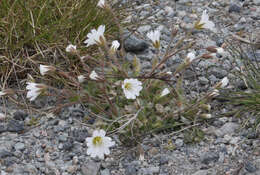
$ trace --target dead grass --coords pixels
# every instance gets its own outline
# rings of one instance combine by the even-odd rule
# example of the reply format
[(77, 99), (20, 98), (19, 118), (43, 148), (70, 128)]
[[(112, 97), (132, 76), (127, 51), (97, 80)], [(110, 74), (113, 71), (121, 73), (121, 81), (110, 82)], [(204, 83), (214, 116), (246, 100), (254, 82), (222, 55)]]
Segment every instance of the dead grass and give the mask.
[(83, 52), (87, 50), (84, 46), (83, 42), (91, 28), (96, 28), (101, 24), (106, 24), (106, 34), (111, 35), (117, 31), (117, 30), (110, 14), (99, 8), (96, 7), (97, 0), (80, 0), (76, 1), (72, 0), (29, 0), (16, 0), (12, 1), (6, 0), (2, 0), (0, 4), (0, 72), (1, 82), (4, 82), (3, 86), (14, 83), (26, 78), (27, 74), (36, 75), (37, 71), (36, 66), (38, 67), (39, 63), (44, 64), (53, 64), (69, 70), (75, 68), (73, 59), (66, 57), (64, 54), (66, 46), (71, 43), (82, 47), (80, 48)]

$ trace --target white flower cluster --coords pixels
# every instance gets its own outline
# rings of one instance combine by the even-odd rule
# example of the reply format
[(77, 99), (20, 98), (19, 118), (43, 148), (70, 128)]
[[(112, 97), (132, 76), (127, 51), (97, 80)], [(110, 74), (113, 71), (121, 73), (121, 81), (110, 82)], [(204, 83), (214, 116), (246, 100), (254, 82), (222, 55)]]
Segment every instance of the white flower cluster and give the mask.
[[(94, 156), (104, 160), (104, 156), (110, 154), (109, 148), (115, 145), (115, 142), (109, 137), (105, 136), (106, 132), (103, 130), (94, 130), (92, 137), (86, 138), (87, 150), (87, 154), (94, 158)], [(121, 87), (126, 98), (134, 100), (139, 96), (142, 89), (143, 89), (142, 82), (137, 79), (133, 78), (126, 78), (121, 85)], [(96, 29), (92, 29), (87, 35), (87, 39), (83, 42), (88, 47), (93, 45), (106, 46), (106, 39), (104, 35), (105, 29), (105, 25), (101, 25)], [(34, 100), (49, 87), (45, 85), (32, 82), (28, 82), (26, 88), (28, 92), (27, 97), (30, 101)], [(208, 29), (215, 32), (216, 31), (215, 24), (210, 20), (206, 10), (202, 14), (200, 21), (195, 24), (195, 28), (200, 29)], [(154, 47), (160, 50), (160, 38), (161, 34), (159, 30), (147, 32), (147, 37), (151, 40)], [(55, 67), (46, 65), (39, 65), (40, 75), (46, 76), (45, 75), (55, 71)], [(89, 79), (96, 81), (101, 80), (104, 78), (100, 76), (93, 70), (88, 75)], [(120, 47), (120, 43), (116, 40), (111, 43), (110, 52), (114, 54), (118, 49)], [(196, 57), (194, 52), (189, 52), (185, 59), (185, 63), (189, 65)], [(66, 52), (71, 53), (77, 53), (77, 46), (70, 44), (65, 48)], [(97, 4), (98, 7), (103, 8), (109, 7), (105, 0), (100, 0)], [(164, 88), (161, 92), (160, 97), (164, 97), (171, 93), (171, 92), (168, 88)], [(229, 83), (228, 79), (226, 77), (220, 82), (219, 87), (223, 88)], [(79, 75), (77, 78), (79, 83), (82, 83), (88, 78), (84, 75)], [(219, 53), (224, 53), (224, 50), (221, 48), (215, 48), (214, 52)], [(0, 96), (6, 95), (6, 91), (0, 91)], [(167, 72), (167, 74), (171, 75), (171, 72)], [(218, 94), (214, 90), (214, 95)]]

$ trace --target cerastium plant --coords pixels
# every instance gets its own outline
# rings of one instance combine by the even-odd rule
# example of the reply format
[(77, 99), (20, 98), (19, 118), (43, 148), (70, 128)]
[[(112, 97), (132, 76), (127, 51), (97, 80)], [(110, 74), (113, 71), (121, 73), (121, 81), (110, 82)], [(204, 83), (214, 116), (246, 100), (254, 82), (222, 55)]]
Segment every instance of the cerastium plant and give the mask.
[[(79, 48), (75, 45), (70, 44), (66, 49), (67, 55), (69, 58), (78, 60), (80, 68), (77, 69), (77, 75), (72, 74), (57, 66), (40, 64), (39, 71), (42, 77), (47, 77), (49, 81), (46, 83), (37, 81), (33, 79), (26, 84), (27, 98), (31, 101), (37, 100), (38, 97), (47, 95), (56, 97), (57, 103), (51, 112), (58, 112), (63, 108), (78, 103), (85, 104), (93, 116), (105, 120), (99, 125), (93, 125), (93, 127), (105, 129), (110, 133), (117, 132), (122, 133), (123, 136), (129, 136), (136, 139), (145, 134), (151, 132), (177, 128), (186, 124), (182, 119), (192, 122), (211, 118), (209, 101), (219, 94), (218, 88), (224, 88), (228, 83), (228, 79), (225, 78), (206, 93), (197, 99), (191, 99), (186, 96), (183, 90), (183, 78), (182, 73), (195, 61), (201, 59), (208, 59), (213, 57), (218, 53), (222, 54), (223, 48), (211, 47), (207, 48), (208, 52), (201, 55), (196, 56), (192, 48), (194, 41), (184, 44), (184, 40), (191, 36), (191, 30), (176, 43), (170, 43), (165, 53), (161, 53), (160, 34), (159, 30), (151, 31), (147, 35), (155, 49), (157, 49), (157, 54), (153, 61), (151, 70), (146, 71), (142, 70), (141, 60), (135, 56), (132, 62), (127, 61), (124, 56), (123, 47), (121, 47), (121, 52), (117, 52), (123, 42), (122, 36), (120, 36), (120, 41), (111, 41), (106, 38), (106, 25), (100, 25), (97, 29), (93, 29), (88, 33), (85, 41), (86, 47)], [(104, 159), (104, 154), (109, 154), (108, 148), (114, 144), (109, 138), (105, 137), (105, 132), (101, 130), (93, 133), (93, 137), (87, 139), (89, 149), (88, 153), (94, 157), (97, 156)], [(169, 72), (161, 70), (166, 61), (180, 52), (190, 50), (187, 55), (174, 72)], [(204, 11), (200, 20), (193, 27), (199, 30), (206, 29), (216, 31), (213, 21), (209, 21), (208, 13)], [(100, 0), (96, 6), (110, 12), (119, 28), (120, 35), (122, 35), (122, 29), (116, 18), (110, 5), (104, 0)], [(1, 96), (8, 96), (16, 93), (12, 90), (4, 89), (0, 93)], [(97, 47), (99, 54), (87, 54), (88, 49)], [(52, 87), (50, 81), (63, 83), (62, 88)], [(172, 40), (178, 34), (178, 28), (172, 28)], [(103, 153), (93, 153), (98, 146), (102, 147)]]

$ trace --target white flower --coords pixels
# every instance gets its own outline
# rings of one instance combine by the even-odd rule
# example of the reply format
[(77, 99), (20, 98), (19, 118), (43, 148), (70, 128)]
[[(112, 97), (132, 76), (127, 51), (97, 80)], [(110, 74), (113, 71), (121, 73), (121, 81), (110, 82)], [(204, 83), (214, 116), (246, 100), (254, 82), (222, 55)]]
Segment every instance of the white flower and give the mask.
[(111, 51), (114, 52), (119, 48), (120, 44), (116, 39), (114, 42), (113, 40), (111, 47)]
[(160, 97), (162, 97), (168, 95), (170, 92), (168, 88), (165, 88), (161, 93)]
[(204, 10), (202, 16), (201, 15), (201, 20), (195, 24), (195, 28), (200, 29), (208, 29), (213, 31), (214, 33), (216, 30), (215, 25), (211, 20), (210, 22), (209, 17), (207, 13), (207, 10)]
[(106, 155), (110, 154), (110, 152), (109, 148), (115, 145), (115, 143), (110, 137), (106, 137), (105, 134), (107, 133), (103, 130), (95, 130), (93, 133), (92, 137), (90, 137), (86, 138), (87, 146), (88, 146), (87, 153), (89, 155), (94, 158), (97, 157), (101, 158), (99, 159), (104, 159), (104, 154)]
[(85, 76), (84, 75), (80, 75), (77, 77), (79, 82), (82, 83), (85, 81)]
[(105, 0), (99, 0), (98, 4), (96, 5), (99, 7), (104, 8), (105, 6)]
[(83, 42), (88, 45), (87, 46), (87, 47), (91, 45), (100, 44), (101, 44), (105, 41), (104, 34), (105, 30), (105, 26), (104, 25), (100, 25), (102, 26), (99, 26), (97, 30), (93, 29), (92, 29), (90, 33), (87, 34), (88, 39)]
[(43, 91), (46, 87), (45, 85), (41, 84), (34, 83), (32, 82), (28, 82), (26, 88), (28, 90), (27, 95), (27, 99), (28, 97), (30, 101), (32, 101), (36, 99)]
[(46, 74), (50, 71), (54, 71), (56, 69), (52, 66), (42, 65), (41, 64), (39, 68), (40, 70), (40, 74), (44, 76)]
[(142, 82), (141, 82), (136, 79), (125, 79), (122, 85), (123, 90), (125, 95), (127, 99), (136, 99), (136, 96), (139, 96), (139, 94), (142, 89)]
[(191, 53), (188, 53), (186, 59), (186, 63), (191, 63), (195, 58), (195, 54), (193, 52), (189, 52)]
[(76, 46), (71, 44), (69, 44), (66, 48), (66, 52), (72, 53), (76, 52)]
[(95, 80), (97, 80), (99, 77), (97, 73), (93, 70), (90, 75), (89, 74), (90, 79)]
[(221, 81), (221, 86), (219, 87), (223, 88), (227, 86), (229, 82), (228, 78), (226, 77), (224, 77)]
[(155, 48), (159, 48), (160, 46), (160, 31), (158, 30), (154, 31), (152, 31), (147, 33), (147, 36), (151, 41), (152, 39), (153, 45)]

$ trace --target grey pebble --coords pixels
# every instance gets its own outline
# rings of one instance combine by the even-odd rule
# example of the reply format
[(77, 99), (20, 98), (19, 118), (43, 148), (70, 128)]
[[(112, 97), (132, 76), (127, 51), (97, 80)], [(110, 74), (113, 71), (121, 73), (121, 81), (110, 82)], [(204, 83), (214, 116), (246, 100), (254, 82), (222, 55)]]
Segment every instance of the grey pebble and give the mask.
[(138, 172), (143, 175), (150, 175), (159, 173), (160, 168), (157, 166), (153, 167), (143, 168), (139, 169), (139, 171)]
[(249, 173), (253, 173), (258, 169), (254, 166), (256, 165), (254, 165), (250, 162), (249, 161), (245, 163), (245, 171), (246, 169)]
[(128, 165), (125, 169), (125, 171), (126, 175), (130, 175), (137, 174), (137, 170), (135, 165), (129, 164), (131, 165)]
[(109, 169), (105, 169), (100, 171), (100, 175), (110, 175), (110, 173)]
[(13, 118), (16, 120), (20, 120), (21, 121), (25, 120), (25, 119), (28, 115), (26, 112), (19, 110), (17, 111), (13, 114)]
[(225, 124), (220, 128), (215, 131), (215, 135), (219, 137), (221, 137), (227, 134), (231, 134), (235, 132), (239, 127), (239, 124), (231, 122), (229, 122)]
[(217, 78), (221, 79), (228, 75), (228, 72), (226, 70), (216, 67), (212, 68), (209, 70), (209, 73), (213, 75)]
[(202, 163), (207, 164), (209, 164), (211, 162), (216, 162), (219, 158), (219, 154), (216, 152), (207, 152), (203, 154), (203, 156), (202, 154), (200, 158)]
[(98, 163), (91, 161), (90, 161), (86, 162), (86, 163), (82, 165), (81, 169), (82, 175), (98, 175), (100, 167), (100, 163)]
[(229, 13), (236, 12), (234, 13), (239, 13), (241, 9), (241, 7), (239, 5), (235, 4), (230, 4), (228, 11)]
[(15, 147), (15, 150), (17, 150), (21, 151), (25, 149), (25, 145), (26, 144), (20, 142), (16, 143), (14, 147)]
[(206, 85), (210, 82), (209, 81), (207, 78), (203, 77), (199, 77), (199, 81), (201, 85)]
[(192, 175), (207, 175), (208, 174), (208, 170), (200, 170), (196, 172)]
[(22, 122), (14, 120), (10, 120), (7, 125), (7, 131), (11, 132), (15, 132), (19, 133), (23, 131), (24, 131), (25, 127), (24, 129), (24, 122)]
[(127, 32), (124, 33), (124, 37), (125, 39), (124, 43), (124, 47), (127, 52), (139, 53), (142, 52), (148, 48), (150, 46), (143, 40), (138, 38), (134, 35), (127, 31)]
[(4, 149), (0, 149), (0, 158), (3, 159), (7, 157), (10, 157), (15, 155), (13, 153), (8, 151)]

